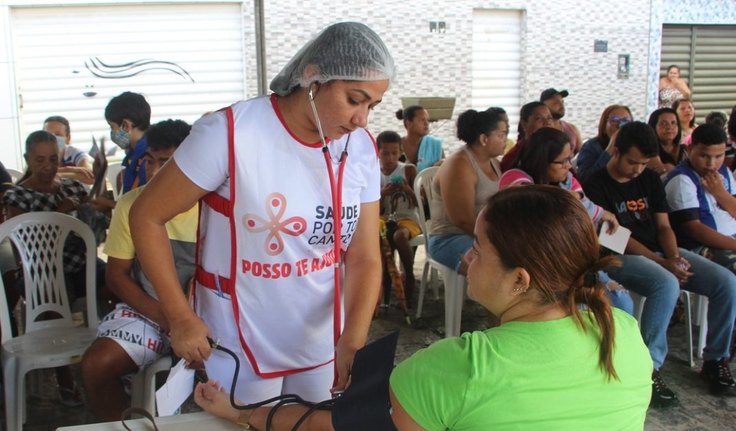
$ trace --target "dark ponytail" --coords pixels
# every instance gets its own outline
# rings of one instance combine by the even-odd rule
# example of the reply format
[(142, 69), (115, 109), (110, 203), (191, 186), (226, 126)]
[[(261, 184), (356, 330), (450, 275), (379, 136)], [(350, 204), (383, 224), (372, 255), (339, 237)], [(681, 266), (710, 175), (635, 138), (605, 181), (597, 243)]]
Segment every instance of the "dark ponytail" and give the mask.
[(618, 260), (610, 255), (597, 261), (579, 277), (570, 290), (567, 306), (572, 310), (572, 317), (581, 328), (586, 332), (587, 326), (577, 304), (584, 304), (592, 314), (600, 330), (601, 336), (599, 354), (599, 365), (607, 374), (609, 378), (618, 379), (618, 376), (613, 365), (613, 350), (615, 346), (615, 330), (612, 309), (605, 285), (599, 280), (598, 273), (605, 268), (620, 264)]
[[(574, 194), (557, 186), (541, 185), (507, 188), (490, 197), (483, 213), (488, 238), (495, 248), (503, 266), (510, 269), (519, 267), (525, 269), (530, 275), (529, 291), (537, 291), (541, 304), (557, 304), (569, 310), (573, 319), (583, 331), (587, 331), (594, 317), (600, 331), (599, 366), (609, 378), (618, 378), (613, 365), (613, 354), (615, 334), (612, 310), (604, 286), (596, 279), (597, 272), (616, 263), (613, 257), (599, 258), (599, 245), (595, 228), (587, 212)], [(584, 303), (593, 317), (586, 319), (577, 307)]]

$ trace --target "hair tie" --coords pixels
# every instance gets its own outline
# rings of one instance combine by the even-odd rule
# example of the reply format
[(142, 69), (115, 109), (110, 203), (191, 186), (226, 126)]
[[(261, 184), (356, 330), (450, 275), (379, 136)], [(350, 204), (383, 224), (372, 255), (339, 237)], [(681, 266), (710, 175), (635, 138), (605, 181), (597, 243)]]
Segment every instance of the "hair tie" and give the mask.
[(586, 271), (583, 278), (583, 287), (588, 288), (595, 288), (597, 285), (599, 281), (599, 276), (598, 271)]

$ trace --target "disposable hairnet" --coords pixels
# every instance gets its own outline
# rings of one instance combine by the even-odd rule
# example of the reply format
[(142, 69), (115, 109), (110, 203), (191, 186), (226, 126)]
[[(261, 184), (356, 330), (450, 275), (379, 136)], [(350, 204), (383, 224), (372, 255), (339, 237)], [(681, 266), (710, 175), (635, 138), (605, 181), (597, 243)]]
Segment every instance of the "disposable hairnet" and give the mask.
[(394, 79), (394, 62), (386, 46), (377, 34), (364, 24), (353, 22), (344, 22), (331, 25), (300, 49), (297, 53), (270, 83), (270, 89), (277, 94), (284, 96), (289, 94), (297, 87), (307, 87), (314, 82), (324, 83), (333, 80), (345, 80), (364, 81)]

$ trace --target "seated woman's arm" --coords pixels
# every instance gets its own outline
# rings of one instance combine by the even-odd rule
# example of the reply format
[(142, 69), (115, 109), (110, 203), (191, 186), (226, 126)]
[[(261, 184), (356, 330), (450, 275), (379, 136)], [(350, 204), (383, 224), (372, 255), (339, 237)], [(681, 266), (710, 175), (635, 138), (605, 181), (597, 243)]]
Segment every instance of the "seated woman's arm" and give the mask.
[(90, 185), (94, 184), (94, 175), (92, 169), (90, 168), (78, 166), (69, 166), (65, 167), (59, 167), (57, 173), (58, 176), (62, 178), (74, 179), (79, 181), (85, 184)]
[(389, 389), (390, 393), (390, 398), (392, 409), (392, 420), (399, 431), (425, 431), (406, 411), (396, 397), (392, 389)]
[[(248, 424), (254, 430), (266, 430), (266, 420), (273, 407), (262, 407), (246, 410), (238, 410), (231, 406), (228, 395), (222, 389), (218, 382), (210, 381), (206, 383), (199, 383), (194, 392), (194, 399), (197, 404), (209, 413), (214, 415), (242, 425)], [(290, 405), (279, 408), (273, 419), (270, 430), (275, 431), (286, 431), (291, 430), (298, 420), (307, 412), (308, 408), (300, 405)], [(298, 429), (302, 431), (334, 431), (331, 418), (331, 411), (318, 410), (311, 414)]]
[(475, 173), (466, 157), (451, 157), (445, 161), (438, 174), (438, 179), (444, 207), (450, 222), (472, 237), (476, 219), (475, 208), (475, 195), (477, 180)]

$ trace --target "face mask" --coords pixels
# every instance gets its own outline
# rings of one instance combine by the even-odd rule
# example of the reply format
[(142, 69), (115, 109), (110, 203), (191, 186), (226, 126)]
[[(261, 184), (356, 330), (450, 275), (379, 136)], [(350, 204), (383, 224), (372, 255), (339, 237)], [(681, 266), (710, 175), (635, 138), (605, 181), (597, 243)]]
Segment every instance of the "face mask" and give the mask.
[(56, 136), (57, 147), (59, 151), (62, 151), (64, 148), (66, 144), (66, 140), (64, 137)]
[(110, 136), (112, 141), (122, 149), (127, 150), (130, 145), (130, 135), (121, 128), (116, 129), (118, 130), (111, 130)]

